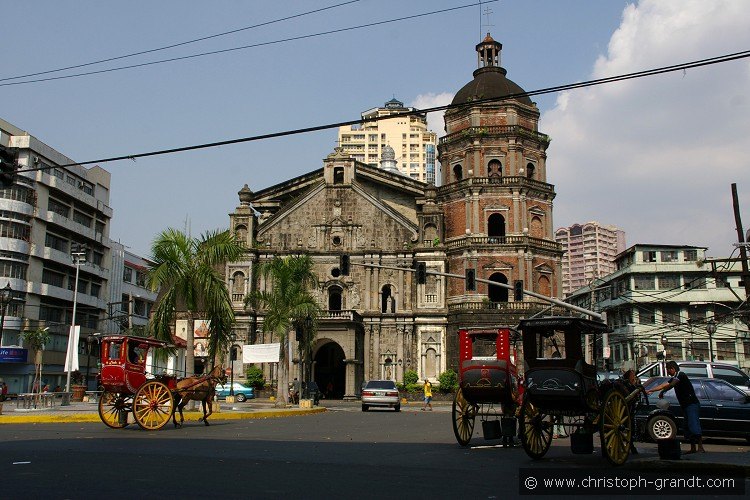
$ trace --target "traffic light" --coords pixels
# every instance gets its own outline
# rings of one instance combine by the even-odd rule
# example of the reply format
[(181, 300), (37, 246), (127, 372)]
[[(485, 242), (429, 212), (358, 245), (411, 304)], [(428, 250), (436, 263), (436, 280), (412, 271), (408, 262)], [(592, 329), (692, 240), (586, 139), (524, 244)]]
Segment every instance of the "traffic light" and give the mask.
[(295, 332), (296, 336), (296, 340), (297, 342), (301, 342), (303, 338), (303, 329), (301, 325), (299, 325), (298, 327), (297, 325)]
[(231, 357), (230, 355), (231, 361), (236, 361), (237, 359), (237, 351), (235, 346), (232, 346), (231, 349)]
[(348, 276), (350, 272), (350, 256), (346, 254), (342, 254), (340, 257), (340, 270), (342, 275)]
[(476, 273), (475, 269), (467, 269), (465, 273), (466, 279), (466, 291), (476, 291)]
[(16, 176), (18, 152), (17, 148), (10, 148), (0, 145), (0, 187), (9, 187), (13, 185)]
[(426, 263), (422, 262), (418, 262), (417, 265), (417, 280), (418, 284), (426, 284)]
[(524, 291), (523, 286), (523, 280), (517, 280), (514, 284), (514, 301), (522, 301), (523, 299), (523, 295)]

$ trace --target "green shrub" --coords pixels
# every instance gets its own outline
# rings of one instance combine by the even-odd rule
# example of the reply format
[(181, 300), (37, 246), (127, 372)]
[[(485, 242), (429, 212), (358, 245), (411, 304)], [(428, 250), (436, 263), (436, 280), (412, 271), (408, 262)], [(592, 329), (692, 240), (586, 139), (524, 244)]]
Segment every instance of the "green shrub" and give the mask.
[(423, 388), (423, 384), (415, 383), (414, 384), (410, 384), (406, 385), (406, 391), (409, 392), (422, 392)]
[(458, 388), (458, 378), (456, 372), (450, 369), (439, 375), (438, 379), (439, 383), (439, 390), (444, 393), (453, 392)]
[(246, 372), (247, 384), (255, 389), (260, 390), (264, 388), (266, 384), (266, 382), (261, 369), (255, 366), (250, 366)]
[(418, 382), (419, 377), (416, 371), (411, 370), (407, 370), (404, 374), (403, 379), (404, 385), (408, 385), (415, 384)]

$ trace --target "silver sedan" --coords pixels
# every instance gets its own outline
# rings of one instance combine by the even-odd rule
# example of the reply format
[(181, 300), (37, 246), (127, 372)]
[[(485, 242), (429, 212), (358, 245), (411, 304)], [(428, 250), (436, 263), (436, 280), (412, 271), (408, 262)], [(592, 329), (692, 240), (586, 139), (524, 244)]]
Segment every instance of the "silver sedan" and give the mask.
[(400, 401), (398, 389), (393, 381), (389, 380), (371, 380), (365, 384), (362, 390), (362, 411), (368, 411), (370, 407), (384, 407), (393, 408), (396, 412), (400, 411)]

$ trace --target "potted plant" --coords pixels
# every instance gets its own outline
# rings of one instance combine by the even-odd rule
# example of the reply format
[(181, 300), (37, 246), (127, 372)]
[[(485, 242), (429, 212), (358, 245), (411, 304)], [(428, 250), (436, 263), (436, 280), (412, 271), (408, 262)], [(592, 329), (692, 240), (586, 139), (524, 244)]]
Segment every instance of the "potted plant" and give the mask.
[(40, 392), (42, 387), (41, 374), (43, 361), (42, 357), (45, 346), (50, 341), (50, 336), (48, 332), (48, 328), (39, 328), (36, 330), (29, 330), (21, 333), (21, 339), (25, 347), (34, 354), (35, 375), (32, 387), (33, 392)]
[(71, 400), (74, 401), (83, 401), (83, 398), (87, 389), (85, 377), (79, 370), (74, 370), (76, 371), (71, 372), (71, 389), (72, 393)]

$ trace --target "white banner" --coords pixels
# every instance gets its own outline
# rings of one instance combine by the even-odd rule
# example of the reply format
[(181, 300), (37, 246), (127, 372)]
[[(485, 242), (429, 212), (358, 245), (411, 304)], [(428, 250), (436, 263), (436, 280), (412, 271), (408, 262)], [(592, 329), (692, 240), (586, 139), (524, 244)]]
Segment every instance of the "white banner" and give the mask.
[(80, 332), (80, 326), (71, 326), (70, 329), (69, 337), (64, 370), (65, 372), (74, 371), (79, 369), (78, 347)]
[(273, 344), (243, 345), (242, 358), (243, 363), (256, 363), (273, 362), (278, 363), (280, 360), (280, 343), (271, 343)]

